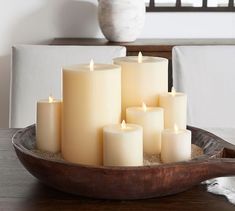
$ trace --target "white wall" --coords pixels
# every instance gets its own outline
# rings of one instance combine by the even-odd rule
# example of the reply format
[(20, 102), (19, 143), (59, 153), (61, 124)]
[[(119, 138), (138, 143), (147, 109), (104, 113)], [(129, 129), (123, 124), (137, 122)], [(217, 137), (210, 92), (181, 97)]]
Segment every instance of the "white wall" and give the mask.
[[(19, 43), (42, 44), (47, 44), (55, 37), (102, 37), (97, 21), (97, 0), (84, 1), (78, 0), (32, 0), (28, 1), (12, 0), (0, 0), (0, 127), (8, 127), (9, 90), (11, 46)], [(151, 38), (235, 38), (235, 13), (148, 13), (145, 27), (140, 37)]]

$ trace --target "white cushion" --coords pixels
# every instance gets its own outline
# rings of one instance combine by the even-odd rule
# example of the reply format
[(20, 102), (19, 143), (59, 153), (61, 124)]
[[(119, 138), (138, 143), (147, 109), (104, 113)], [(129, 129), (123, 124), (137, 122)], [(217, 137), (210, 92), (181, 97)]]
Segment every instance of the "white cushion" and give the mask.
[(177, 90), (187, 93), (188, 97), (188, 124), (191, 125), (201, 127), (229, 127), (227, 128), (235, 127), (235, 87), (234, 83), (235, 79), (235, 46), (177, 46), (173, 48), (173, 83)]
[(125, 47), (117, 46), (57, 46), (35, 45), (21, 45), (13, 47), (13, 48), (11, 91), (10, 116), (10, 127), (24, 127), (29, 125), (35, 123), (35, 113), (37, 100), (42, 99), (46, 99), (51, 94), (57, 98), (61, 98), (61, 70), (62, 66), (72, 65), (70, 64), (89, 63), (92, 58), (97, 63), (112, 63), (112, 58), (117, 57), (126, 56), (126, 51)]
[[(180, 91), (187, 93), (188, 97), (188, 124), (194, 126), (207, 128), (210, 131), (223, 138), (230, 143), (235, 144), (235, 88), (234, 84), (235, 76), (235, 46), (179, 46), (173, 48), (173, 85)], [(223, 177), (205, 181), (208, 185), (207, 189), (209, 192), (226, 196), (230, 202), (235, 204), (235, 177)]]

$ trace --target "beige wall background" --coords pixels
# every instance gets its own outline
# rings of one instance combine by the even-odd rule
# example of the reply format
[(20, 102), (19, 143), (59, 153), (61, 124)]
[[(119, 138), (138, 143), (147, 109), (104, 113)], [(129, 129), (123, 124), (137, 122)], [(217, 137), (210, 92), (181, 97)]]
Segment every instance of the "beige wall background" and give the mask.
[[(0, 127), (8, 127), (10, 82), (11, 52), (11, 47), (16, 44), (48, 44), (54, 37), (103, 37), (100, 31), (97, 20), (97, 0), (32, 0), (28, 1), (12, 0), (0, 0)], [(235, 13), (148, 13), (144, 29), (140, 37), (143, 38), (235, 38)]]

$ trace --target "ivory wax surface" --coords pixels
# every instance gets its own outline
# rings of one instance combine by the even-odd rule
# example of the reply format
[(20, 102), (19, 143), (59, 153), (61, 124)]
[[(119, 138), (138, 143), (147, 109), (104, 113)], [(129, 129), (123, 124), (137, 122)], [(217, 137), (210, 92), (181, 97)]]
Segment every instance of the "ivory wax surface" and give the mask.
[(61, 149), (61, 101), (53, 100), (54, 101), (50, 102), (47, 100), (42, 100), (38, 102), (37, 103), (37, 113), (36, 134), (36, 140), (37, 148), (40, 150), (55, 153), (59, 152)]
[(178, 92), (173, 95), (172, 93), (168, 93), (160, 95), (159, 102), (159, 106), (163, 108), (164, 108), (164, 115), (165, 129), (170, 128), (174, 128), (174, 125), (177, 125), (179, 129), (186, 129), (187, 119), (187, 96), (183, 93), (178, 93)]
[(79, 65), (63, 68), (63, 101), (62, 142), (62, 155), (65, 160), (75, 163), (93, 165), (102, 165), (103, 158), (102, 148), (103, 150), (102, 130), (105, 125), (112, 124), (118, 124), (121, 119), (121, 70), (119, 66), (113, 65), (96, 64), (93, 69), (93, 71), (90, 71), (89, 65)]
[(118, 58), (114, 59), (114, 64), (119, 64), (122, 68), (122, 118), (124, 119), (126, 118), (125, 113), (127, 107), (141, 106), (143, 101), (149, 106), (154, 106), (154, 107), (158, 105), (158, 98), (159, 94), (168, 92), (168, 60), (164, 58), (156, 57), (148, 57), (144, 56), (140, 63), (137, 56), (130, 56), (128, 57)]
[(182, 130), (174, 131), (174, 129), (167, 129), (162, 132), (162, 145), (161, 158), (162, 162), (167, 163), (175, 162), (186, 161), (191, 159), (191, 131), (187, 130)]
[(161, 135), (162, 131), (164, 128), (164, 120), (163, 109), (158, 107), (149, 107), (145, 110), (141, 107), (129, 107), (131, 108), (127, 108), (126, 115), (127, 123), (137, 124), (142, 126), (143, 128), (144, 151), (144, 153), (151, 155), (158, 154), (160, 154), (161, 150)]
[(104, 130), (104, 165), (107, 166), (142, 166), (143, 164), (143, 130), (141, 126), (132, 124), (127, 124), (125, 129), (121, 129), (120, 125), (110, 125), (105, 127)]

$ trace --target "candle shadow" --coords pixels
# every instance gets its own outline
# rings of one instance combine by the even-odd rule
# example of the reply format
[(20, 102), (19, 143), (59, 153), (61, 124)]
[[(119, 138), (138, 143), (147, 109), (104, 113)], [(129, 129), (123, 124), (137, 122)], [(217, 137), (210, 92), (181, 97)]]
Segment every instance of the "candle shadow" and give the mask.
[[(190, 190), (176, 195), (164, 197), (150, 199), (136, 200), (109, 200), (93, 199), (74, 195), (61, 192), (54, 189), (48, 187), (39, 182), (35, 182), (29, 189), (28, 194), (23, 200), (20, 200), (20, 202), (17, 206), (18, 210), (44, 210), (46, 207), (51, 210), (98, 210), (102, 211), (107, 210), (157, 210), (155, 209), (164, 210), (172, 210), (172, 206), (182, 206), (183, 202), (186, 210), (190, 209), (195, 201), (199, 200), (203, 197), (216, 197), (211, 195), (206, 192), (206, 186), (197, 186)], [(192, 200), (185, 201), (185, 198), (192, 198), (195, 200), (191, 201)], [(226, 200), (221, 197), (217, 197), (218, 200)]]

